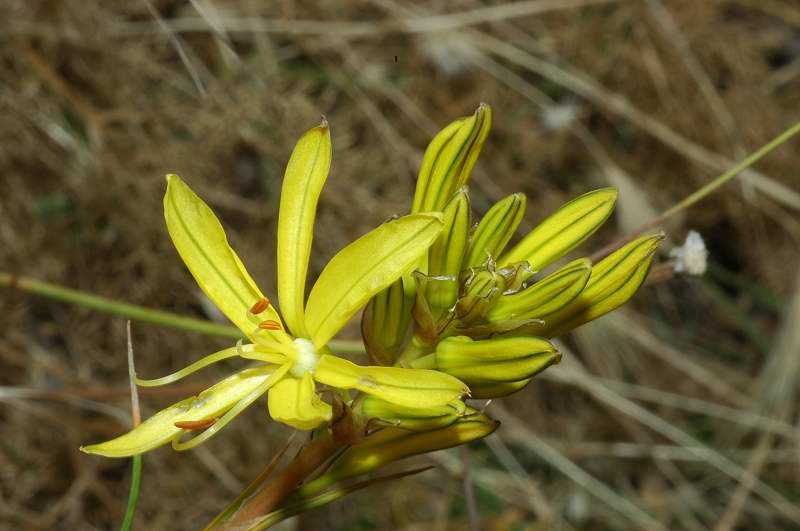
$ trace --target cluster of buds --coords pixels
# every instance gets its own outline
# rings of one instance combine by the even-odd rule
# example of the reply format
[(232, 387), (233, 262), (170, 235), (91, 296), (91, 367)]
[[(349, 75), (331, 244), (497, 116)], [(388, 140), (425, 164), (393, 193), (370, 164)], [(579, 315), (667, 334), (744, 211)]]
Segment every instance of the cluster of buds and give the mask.
[[(662, 235), (646, 235), (633, 240), (596, 263), (585, 257), (559, 263), (602, 226), (612, 213), (618, 193), (613, 188), (604, 188), (588, 192), (563, 205), (508, 249), (526, 211), (526, 197), (519, 192), (499, 200), (476, 224), (471, 210), (467, 180), (491, 126), (491, 109), (482, 104), (473, 115), (453, 122), (433, 139), (424, 157), (411, 212), (436, 211), (443, 213), (444, 229), (415, 269), (372, 299), (362, 315), (362, 336), (372, 361), (380, 365), (439, 370), (457, 378), (469, 386), (471, 398), (503, 398), (525, 387), (536, 374), (560, 360), (560, 354), (549, 340), (615, 309), (630, 299), (645, 280)], [(369, 408), (362, 412), (403, 427), (409, 413), (399, 414), (389, 409)]]

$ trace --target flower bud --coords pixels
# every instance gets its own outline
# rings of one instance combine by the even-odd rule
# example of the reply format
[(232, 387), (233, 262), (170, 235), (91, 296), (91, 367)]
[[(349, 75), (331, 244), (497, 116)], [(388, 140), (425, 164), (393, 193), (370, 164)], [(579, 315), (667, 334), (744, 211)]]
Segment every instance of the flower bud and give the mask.
[(385, 428), (369, 436), (361, 443), (346, 450), (324, 475), (309, 484), (309, 489), (314, 490), (333, 483), (376, 470), (392, 462), (409, 457), (465, 444), (488, 436), (499, 426), (498, 422), (472, 408), (467, 408), (464, 415), (449, 426), (429, 431), (416, 432), (395, 428)]
[(406, 340), (411, 322), (411, 313), (414, 302), (414, 292), (408, 293), (404, 288), (405, 277), (395, 282), (389, 287), (372, 298), (363, 311), (361, 325), (362, 336), (366, 350), (372, 362), (379, 365), (388, 366), (393, 365)]
[(595, 319), (617, 308), (629, 300), (636, 292), (646, 277), (658, 246), (664, 235), (660, 234), (641, 237), (627, 244), (593, 266), (588, 282), (579, 296), (560, 310), (547, 317), (545, 325), (539, 333), (543, 337), (554, 337), (565, 333), (582, 324)]
[(463, 292), (456, 305), (455, 312), (459, 319), (466, 325), (483, 319), (494, 303), (506, 290), (506, 278), (492, 268), (478, 271), (471, 271), (469, 276), (464, 282)]
[(501, 398), (512, 394), (524, 388), (531, 381), (531, 377), (518, 381), (512, 382), (490, 383), (477, 383), (471, 386), (471, 397), (477, 399), (488, 399)]
[(370, 425), (377, 423), (378, 425), (389, 426), (414, 431), (427, 431), (445, 427), (454, 423), (466, 413), (466, 406), (462, 400), (456, 400), (445, 405), (420, 408), (411, 408), (394, 404), (373, 396), (368, 396), (362, 401), (360, 411), (362, 416), (368, 418)]
[[(434, 353), (421, 357), (411, 365), (416, 368), (433, 368), (454, 376), (468, 385), (471, 391), (487, 387), (491, 390), (493, 384), (521, 382), (529, 379), (534, 375), (560, 360), (560, 353), (546, 340), (534, 337), (495, 338), (482, 340), (473, 340), (465, 336), (458, 336), (445, 339), (438, 344)], [(524, 382), (519, 388), (524, 387)]]
[(592, 270), (590, 259), (582, 258), (573, 261), (550, 275), (538, 281), (526, 289), (513, 294), (501, 296), (489, 312), (488, 317), (490, 321), (499, 321), (513, 319), (527, 319), (542, 318), (557, 311), (567, 305), (579, 295), (586, 285)]
[(603, 188), (582, 195), (564, 205), (553, 214), (544, 220), (498, 261), (501, 266), (513, 262), (527, 260), (534, 271), (540, 271), (568, 253), (589, 237), (602, 225), (612, 212), (617, 196), (617, 191), (612, 188)]
[(486, 263), (487, 259), (496, 260), (517, 229), (525, 213), (526, 205), (526, 197), (520, 192), (509, 196), (493, 205), (479, 223), (471, 239), (469, 249), (465, 263), (465, 267), (476, 267)]
[(462, 188), (451, 200), (444, 209), (444, 228), (438, 240), (431, 246), (428, 256), (428, 275), (431, 280), (427, 285), (426, 296), (427, 301), (435, 318), (441, 317), (445, 310), (452, 308), (458, 298), (459, 286), (458, 279), (464, 257), (467, 250), (471, 225), (470, 202), (466, 188)]
[(418, 179), (411, 213), (441, 211), (456, 191), (466, 183), (479, 155), (491, 127), (492, 115), (489, 105), (481, 104), (472, 116), (459, 119), (449, 125), (434, 137), (425, 152)]

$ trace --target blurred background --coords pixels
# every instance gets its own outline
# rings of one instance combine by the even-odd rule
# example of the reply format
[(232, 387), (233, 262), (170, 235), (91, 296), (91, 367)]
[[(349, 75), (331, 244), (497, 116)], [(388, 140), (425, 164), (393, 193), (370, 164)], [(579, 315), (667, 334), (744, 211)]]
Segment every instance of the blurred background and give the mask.
[[(296, 139), (325, 115), (331, 124), (334, 148), (333, 170), (320, 203), (310, 275), (315, 276), (336, 250), (390, 216), (408, 212), (422, 151), (437, 130), (485, 102), (494, 108), (495, 125), (471, 180), (473, 206), (480, 214), (504, 195), (524, 191), (530, 203), (522, 229), (528, 230), (561, 203), (592, 188), (611, 185), (621, 189), (615, 218), (580, 250), (587, 255), (650, 220), (800, 119), (800, 6), (795, 0), (539, 0), (511, 2), (361, 0), (347, 3), (240, 0), (47, 1), (4, 0), (0, 13), (0, 270), (189, 316), (216, 318), (168, 241), (161, 211), (165, 172), (177, 172), (216, 210), (234, 246), (265, 292), (274, 294), (276, 213), (283, 169)], [(563, 338), (564, 361), (537, 378), (524, 392), (489, 405), (488, 412), (504, 423), (494, 436), (470, 446), (470, 470), (483, 529), (549, 530), (701, 530), (800, 529), (800, 454), (797, 399), (800, 374), (800, 142), (793, 140), (735, 180), (661, 226), (668, 233), (659, 262), (695, 228), (710, 250), (709, 269), (703, 277), (661, 275), (623, 309)], [(77, 447), (122, 433), (131, 421), (123, 320), (4, 287), (0, 289), (0, 521), (2, 529), (111, 529), (119, 526), (126, 504), (131, 462), (83, 455)], [(291, 431), (268, 420), (261, 402), (202, 447), (182, 455), (165, 448), (145, 455), (138, 529), (200, 529), (285, 445)], [(459, 452), (447, 451), (414, 461), (437, 469), (392, 484), (380, 485), (302, 517), (287, 528), (323, 530), (468, 530)], [(144, 377), (162, 376), (230, 342), (133, 322), (137, 372)], [(233, 370), (230, 361), (170, 387), (141, 394), (145, 416)], [(356, 322), (341, 337), (358, 339)]]

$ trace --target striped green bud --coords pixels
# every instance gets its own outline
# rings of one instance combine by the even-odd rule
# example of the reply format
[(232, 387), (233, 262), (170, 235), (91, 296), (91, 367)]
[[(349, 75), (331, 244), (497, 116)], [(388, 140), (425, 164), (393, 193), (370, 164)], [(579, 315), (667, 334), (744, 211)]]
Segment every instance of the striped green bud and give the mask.
[(472, 237), (464, 267), (476, 267), (484, 264), (489, 260), (496, 261), (516, 231), (524, 216), (526, 207), (526, 197), (520, 193), (515, 193), (494, 204), (479, 223)]
[(536, 374), (551, 365), (560, 361), (560, 354), (551, 343), (541, 338), (529, 337), (494, 338), (482, 340), (474, 340), (465, 336), (458, 336), (445, 339), (438, 344), (434, 353), (421, 357), (412, 363), (413, 367), (439, 370), (457, 378), (465, 383), (473, 390), (473, 386), (477, 389), (492, 390), (492, 385), (502, 383), (513, 383), (528, 380)]
[(362, 417), (368, 418), (368, 426), (372, 427), (376, 423), (383, 426), (389, 426), (414, 431), (427, 431), (445, 427), (454, 423), (466, 414), (466, 406), (462, 400), (454, 400), (448, 404), (434, 407), (416, 408), (401, 406), (391, 403), (373, 396), (366, 396), (362, 402), (360, 412)]
[(459, 119), (449, 125), (434, 137), (425, 152), (417, 182), (411, 213), (441, 211), (456, 191), (466, 183), (475, 164), (491, 127), (492, 117), (491, 107), (482, 103), (472, 116)]
[(527, 288), (514, 294), (505, 295), (498, 300), (489, 312), (487, 317), (491, 321), (498, 321), (514, 319), (540, 319), (559, 310), (574, 300), (582, 292), (588, 281), (592, 270), (591, 261), (585, 257), (573, 261)]
[(407, 294), (403, 284), (405, 280), (401, 278), (395, 282), (388, 288), (372, 298), (363, 311), (361, 325), (362, 337), (368, 354), (373, 363), (380, 365), (389, 366), (393, 365), (406, 340), (411, 322), (411, 314), (414, 301), (414, 293)]
[(470, 387), (471, 393), (471, 398), (480, 399), (488, 399), (501, 398), (513, 394), (527, 386), (531, 379), (530, 377), (519, 381), (512, 382), (490, 383), (477, 383)]
[(540, 271), (574, 249), (589, 237), (605, 222), (613, 210), (618, 192), (612, 188), (603, 188), (582, 195), (564, 205), (553, 214), (544, 220), (498, 261), (501, 266), (513, 262), (526, 260), (534, 271)]
[(444, 222), (444, 228), (438, 239), (431, 247), (428, 254), (428, 275), (432, 279), (427, 285), (426, 298), (433, 314), (439, 319), (446, 310), (452, 308), (458, 298), (459, 288), (458, 278), (462, 267), (462, 263), (467, 250), (471, 225), (471, 213), (469, 197), (466, 188), (462, 188), (451, 200), (443, 210)]
[(500, 298), (505, 291), (507, 286), (506, 278), (501, 274), (489, 268), (477, 271), (471, 270), (469, 276), (464, 282), (463, 293), (456, 304), (455, 313), (462, 323), (469, 324), (482, 320), (495, 302)]
[(369, 436), (361, 443), (346, 450), (324, 475), (309, 484), (310, 488), (317, 488), (356, 476), (374, 471), (388, 464), (405, 458), (462, 445), (488, 436), (499, 426), (498, 422), (468, 406), (463, 416), (449, 426), (433, 430), (417, 432), (394, 428), (385, 428)]
[(544, 337), (555, 337), (597, 318), (617, 308), (629, 300), (637, 291), (645, 279), (663, 234), (641, 237), (627, 244), (593, 266), (588, 282), (579, 296), (560, 310), (548, 316), (545, 325), (539, 333)]

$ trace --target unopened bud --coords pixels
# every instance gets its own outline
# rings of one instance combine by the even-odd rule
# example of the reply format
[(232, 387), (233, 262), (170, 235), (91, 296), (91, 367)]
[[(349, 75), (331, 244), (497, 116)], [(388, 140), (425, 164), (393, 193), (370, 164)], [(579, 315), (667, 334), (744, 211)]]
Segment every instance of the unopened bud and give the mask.
[[(560, 361), (560, 353), (546, 340), (534, 337), (495, 338), (476, 341), (464, 336), (446, 338), (438, 344), (434, 353), (418, 358), (412, 365), (419, 368), (434, 368), (458, 378), (469, 386), (474, 396), (474, 389), (484, 390), (480, 398), (491, 398), (498, 395), (487, 394), (494, 384), (522, 382), (529, 379), (549, 366)], [(526, 381), (518, 387), (524, 387)]]
[(560, 310), (546, 317), (543, 329), (539, 332), (542, 337), (556, 337), (582, 324), (593, 320), (617, 308), (629, 300), (637, 291), (645, 279), (652, 263), (656, 251), (663, 235), (659, 234), (641, 237), (627, 244), (593, 266), (589, 280), (579, 296)]
[(384, 426), (390, 426), (413, 431), (428, 431), (448, 426), (454, 423), (466, 413), (466, 406), (462, 400), (455, 400), (446, 405), (422, 408), (413, 408), (397, 405), (372, 396), (366, 396), (361, 405), (361, 414), (369, 419), (370, 424), (375, 423)]
[(411, 213), (441, 211), (456, 191), (466, 183), (479, 155), (491, 127), (492, 117), (491, 107), (482, 103), (472, 116), (459, 119), (449, 125), (434, 137), (425, 152), (418, 179)]
[(464, 282), (463, 292), (456, 305), (456, 315), (466, 325), (482, 320), (496, 301), (505, 291), (507, 286), (505, 277), (497, 272), (492, 268), (471, 272)]
[(515, 193), (494, 204), (479, 223), (471, 239), (469, 250), (465, 262), (465, 267), (474, 267), (482, 265), (489, 259), (496, 261), (516, 231), (525, 213), (526, 205), (526, 197), (520, 193)]
[(594, 233), (606, 220), (613, 210), (617, 195), (616, 189), (604, 188), (584, 194), (569, 202), (543, 221), (497, 262), (502, 266), (512, 262), (527, 260), (534, 271), (540, 271), (568, 253)]

